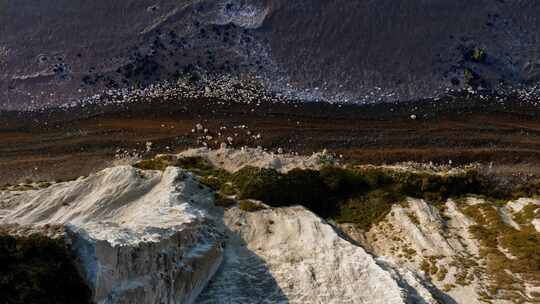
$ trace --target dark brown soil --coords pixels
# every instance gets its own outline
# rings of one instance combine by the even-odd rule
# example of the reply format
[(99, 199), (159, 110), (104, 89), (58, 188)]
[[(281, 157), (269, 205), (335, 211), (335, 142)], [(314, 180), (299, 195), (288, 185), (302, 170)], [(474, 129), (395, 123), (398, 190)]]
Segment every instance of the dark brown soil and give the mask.
[[(306, 154), (326, 149), (352, 161), (363, 163), (388, 163), (411, 161), (461, 164), (475, 162), (534, 169), (540, 162), (540, 111), (533, 106), (515, 101), (502, 104), (494, 102), (449, 98), (444, 100), (407, 103), (354, 106), (350, 105), (342, 106), (319, 103), (264, 104), (257, 106), (242, 104), (220, 103), (216, 100), (147, 101), (125, 105), (94, 106), (34, 113), (0, 112), (0, 184), (20, 182), (26, 179), (37, 180), (74, 178), (100, 169), (110, 164), (118, 149), (138, 152), (149, 157), (158, 152), (173, 152), (202, 145), (196, 141), (204, 132), (191, 132), (200, 122), (214, 139), (207, 141), (212, 147), (232, 136), (235, 146), (260, 146), (275, 150), (280, 147), (285, 151)], [(152, 151), (145, 154), (146, 142), (153, 142)], [(253, 139), (255, 134), (261, 134), (261, 139)], [(233, 127), (246, 124), (246, 129)], [(411, 120), (413, 113), (417, 118)], [(226, 125), (226, 130), (219, 129)]]

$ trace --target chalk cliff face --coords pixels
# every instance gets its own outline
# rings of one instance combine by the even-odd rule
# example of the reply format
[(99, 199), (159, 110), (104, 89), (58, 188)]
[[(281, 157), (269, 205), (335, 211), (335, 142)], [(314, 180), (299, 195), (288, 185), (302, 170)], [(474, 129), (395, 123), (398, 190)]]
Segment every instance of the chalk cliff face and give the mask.
[(2, 195), (3, 204), (9, 210), (0, 222), (24, 225), (67, 224), (66, 239), (71, 245), (84, 276), (92, 290), (95, 302), (100, 303), (192, 303), (219, 266), (222, 259), (222, 238), (206, 211), (212, 200), (209, 191), (201, 191), (197, 182), (191, 175), (177, 168), (171, 168), (162, 174), (157, 172), (142, 172), (127, 166), (108, 169), (86, 178), (63, 184), (57, 184), (43, 190), (27, 192), (16, 196)]
[(372, 1), (322, 0), (241, 0), (127, 1), (115, 2), (100, 0), (91, 2), (62, 0), (52, 6), (45, 2), (22, 1), (5, 1), (0, 4), (0, 109), (24, 109), (65, 103), (80, 97), (87, 97), (104, 90), (146, 86), (164, 81), (174, 81), (185, 72), (203, 75), (255, 78), (273, 90), (301, 98), (358, 101), (402, 100), (436, 96), (448, 89), (458, 89), (470, 86), (492, 89), (510, 86), (535, 86), (540, 78), (540, 57), (536, 51), (540, 43), (540, 5), (534, 1), (450, 0), (396, 2), (389, 0)]
[(94, 175), (71, 182), (55, 184), (46, 189), (21, 192), (3, 192), (0, 196), (2, 203), (2, 224), (36, 225), (65, 224), (68, 228), (65, 237), (77, 257), (77, 261), (97, 303), (258, 303), (262, 302), (319, 303), (404, 303), (423, 298), (427, 303), (436, 303), (419, 281), (415, 289), (384, 267), (361, 248), (344, 239), (326, 222), (302, 207), (264, 210), (252, 213), (234, 207), (224, 212), (221, 208), (213, 207), (213, 197), (211, 191), (198, 183), (192, 175), (178, 168), (170, 167), (162, 173), (157, 171), (140, 171), (128, 166), (107, 169)]
[[(216, 206), (215, 193), (191, 173), (178, 167), (169, 167), (163, 171), (142, 170), (120, 165), (74, 181), (54, 184), (45, 189), (20, 191), (12, 189), (0, 192), (0, 224), (13, 234), (19, 229), (61, 233), (75, 255), (75, 260), (97, 303), (405, 303), (481, 303), (488, 300), (495, 303), (534, 302), (539, 300), (540, 276), (531, 268), (538, 254), (540, 204), (538, 200), (524, 198), (507, 202), (488, 202), (486, 198), (469, 196), (436, 204), (413, 198), (392, 206), (386, 217), (368, 229), (361, 229), (352, 224), (330, 224), (302, 206), (272, 208), (260, 203), (256, 210), (249, 211), (236, 205), (225, 208)], [(185, 152), (180, 156), (197, 155), (235, 171), (247, 164), (275, 168), (285, 172), (292, 167), (316, 168), (320, 163), (315, 160), (326, 154), (305, 157), (272, 154), (256, 149), (239, 151), (198, 149)]]
[(237, 208), (231, 208), (225, 214), (225, 223), (234, 232), (226, 246), (224, 263), (200, 297), (199, 303), (259, 303), (263, 302), (276, 303), (437, 303), (429, 291), (420, 281), (413, 278), (408, 281), (380, 264), (376, 259), (361, 248), (344, 239), (327, 223), (311, 212), (302, 207), (287, 207), (289, 208), (269, 209), (253, 212), (245, 212)]

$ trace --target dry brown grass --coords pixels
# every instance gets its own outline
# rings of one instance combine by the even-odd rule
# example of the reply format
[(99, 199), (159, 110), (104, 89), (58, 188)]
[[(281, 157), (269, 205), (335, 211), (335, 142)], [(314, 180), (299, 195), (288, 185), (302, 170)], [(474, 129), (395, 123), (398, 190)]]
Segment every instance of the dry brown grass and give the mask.
[[(246, 105), (216, 104), (215, 100), (202, 99), (140, 104), (92, 110), (71, 109), (69, 113), (59, 112), (53, 115), (36, 113), (35, 119), (19, 120), (0, 116), (0, 137), (3, 141), (0, 147), (0, 180), (6, 183), (18, 183), (28, 176), (37, 181), (85, 175), (108, 165), (113, 159), (117, 148), (140, 152), (146, 159), (157, 153), (173, 152), (197, 145), (197, 136), (189, 131), (198, 123), (203, 122), (218, 141), (218, 145), (228, 136), (235, 137), (235, 145), (261, 146), (273, 149), (280, 148), (305, 154), (326, 149), (342, 155), (348, 160), (377, 164), (410, 161), (447, 163), (450, 159), (455, 164), (478, 162), (515, 166), (514, 171), (538, 173), (540, 158), (540, 122), (528, 108), (521, 111), (518, 106), (505, 110), (493, 111), (489, 107), (456, 116), (451, 106), (431, 108), (438, 113), (428, 120), (410, 120), (409, 106), (381, 105), (366, 107), (340, 107), (323, 104), (284, 105), (263, 104), (254, 112)], [(253, 140), (241, 132), (236, 136), (237, 131), (230, 127), (239, 124), (248, 125), (251, 131), (262, 135), (261, 140)], [(147, 140), (154, 143), (152, 152), (145, 155), (144, 144)], [(216, 134), (221, 125), (229, 127), (220, 137)], [(83, 137), (72, 131), (82, 129), (87, 131)], [(33, 123), (51, 120), (49, 125)], [(493, 170), (507, 171), (503, 166)]]
[[(481, 244), (480, 256), (486, 263), (486, 273), (490, 280), (488, 285), (487, 294), (490, 298), (499, 298), (519, 302), (529, 302), (540, 301), (540, 298), (527, 298), (525, 291), (525, 283), (540, 286), (540, 234), (531, 225), (523, 226), (518, 230), (506, 224), (501, 217), (496, 206), (487, 203), (476, 205), (464, 206), (462, 211), (477, 223), (470, 227), (470, 231)], [(500, 248), (507, 251), (513, 258), (502, 252)], [(521, 212), (529, 212), (528, 208)]]

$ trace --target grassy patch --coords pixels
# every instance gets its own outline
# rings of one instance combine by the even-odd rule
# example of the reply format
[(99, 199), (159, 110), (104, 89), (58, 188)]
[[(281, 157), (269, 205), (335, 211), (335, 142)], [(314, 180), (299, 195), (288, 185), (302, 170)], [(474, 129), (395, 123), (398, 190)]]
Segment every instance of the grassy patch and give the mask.
[(465, 68), (463, 72), (463, 80), (466, 85), (471, 87), (476, 88), (480, 86), (485, 83), (481, 76), (471, 68)]
[(176, 161), (174, 165), (201, 175), (209, 175), (215, 168), (210, 162), (203, 158), (198, 156), (193, 156), (191, 157), (184, 157), (180, 158)]
[(156, 157), (156, 158), (145, 160), (140, 161), (134, 165), (132, 165), (136, 168), (143, 170), (155, 170), (164, 171), (167, 167), (171, 165), (172, 163), (171, 159), (167, 157)]
[[(463, 213), (475, 220), (476, 224), (470, 227), (470, 231), (481, 244), (480, 256), (486, 261), (486, 272), (491, 280), (487, 291), (489, 296), (520, 302), (526, 302), (532, 300), (524, 297), (525, 282), (535, 285), (540, 285), (540, 234), (532, 226), (524, 226), (518, 230), (504, 222), (498, 212), (497, 207), (487, 203), (463, 207)], [(527, 217), (531, 210), (525, 209), (522, 213), (522, 217)]]
[(420, 224), (420, 222), (418, 218), (415, 213), (408, 212), (407, 215), (408, 217), (414, 225), (419, 226)]
[(232, 174), (222, 169), (214, 167), (210, 162), (202, 157), (195, 156), (193, 157), (187, 157), (179, 158), (173, 165), (190, 171), (199, 176), (202, 184), (214, 190), (226, 195), (236, 195), (236, 190), (232, 188), (231, 179)]
[(204, 176), (199, 179), (199, 181), (200, 183), (206, 186), (215, 191), (221, 190), (220, 189), (222, 185), (222, 181), (217, 177), (213, 176)]
[(214, 202), (216, 206), (218, 206), (226, 208), (234, 206), (236, 203), (237, 202), (233, 199), (232, 199), (221, 193), (216, 193), (215, 196)]
[(39, 187), (37, 188), (44, 189), (49, 187), (53, 184), (52, 183), (44, 181), (40, 182), (39, 182), (37, 186)]
[(20, 185), (16, 185), (10, 188), (9, 190), (14, 191), (23, 191), (38, 190), (33, 185), (29, 184), (18, 184)]
[(515, 221), (521, 225), (528, 226), (526, 225), (531, 225), (531, 222), (535, 219), (540, 219), (540, 205), (532, 204), (527, 204), (519, 213), (515, 214), (514, 219)]
[(428, 259), (424, 258), (421, 263), (420, 266), (420, 270), (424, 272), (427, 275), (429, 275), (431, 271), (431, 265)]
[(253, 212), (265, 209), (266, 208), (262, 205), (258, 203), (254, 202), (250, 200), (241, 200), (239, 203), (239, 208), (244, 211), (249, 212)]
[(468, 52), (466, 57), (470, 60), (474, 62), (481, 63), (486, 63), (487, 57), (487, 53), (484, 49), (477, 47), (475, 47)]
[(318, 171), (308, 170), (293, 170), (286, 174), (281, 174), (275, 170), (260, 168), (246, 167), (232, 175), (231, 182), (237, 190), (238, 197), (241, 199), (253, 199), (262, 201), (274, 207), (297, 205), (302, 205), (325, 217), (329, 215), (332, 199), (330, 196), (331, 192), (327, 185), (322, 180)]
[[(235, 196), (241, 200), (251, 199), (262, 201), (266, 204), (275, 207), (302, 205), (324, 218), (333, 219), (340, 223), (352, 223), (367, 230), (386, 216), (390, 211), (393, 204), (402, 202), (408, 197), (424, 199), (434, 205), (440, 204), (450, 197), (461, 197), (472, 194), (492, 198), (507, 198), (513, 196), (507, 191), (502, 191), (489, 180), (472, 169), (453, 174), (435, 174), (424, 172), (415, 172), (377, 167), (354, 167), (346, 168), (327, 165), (320, 170), (298, 169), (283, 173), (267, 168), (245, 167), (235, 173), (231, 173), (215, 167), (206, 159), (195, 156), (173, 160), (161, 157), (139, 163), (137, 167), (161, 170), (170, 165), (178, 166), (191, 171), (200, 177), (200, 182), (223, 196)], [(518, 193), (529, 193), (537, 188), (531, 186), (522, 190)], [(229, 205), (231, 203), (224, 201), (217, 204)], [(417, 224), (417, 219), (410, 217)]]
[(456, 286), (453, 284), (445, 284), (442, 289), (444, 292), (448, 292), (455, 288)]
[(271, 206), (303, 205), (325, 218), (332, 218), (341, 223), (353, 223), (362, 228), (367, 229), (385, 217), (391, 209), (393, 204), (401, 202), (407, 197), (423, 198), (432, 203), (437, 203), (445, 200), (450, 197), (474, 193), (485, 195), (492, 195), (497, 194), (490, 184), (473, 171), (466, 171), (460, 174), (450, 175), (442, 175), (401, 171), (371, 167), (346, 169), (335, 167), (325, 167), (319, 171), (309, 170), (293, 170), (284, 174), (272, 169), (246, 167), (232, 175), (230, 180), (240, 199), (254, 199), (263, 201)]
[(518, 186), (512, 191), (512, 197), (514, 198), (527, 197), (531, 198), (536, 197), (540, 197), (540, 180), (534, 180)]
[(5, 235), (0, 235), (0, 297), (2, 303), (16, 304), (31, 303), (39, 304), (52, 303), (91, 303), (91, 293), (76, 269), (72, 261), (64, 243), (61, 239), (56, 240), (37, 235), (26, 237), (16, 237)]
[(383, 190), (374, 190), (364, 195), (353, 197), (346, 200), (337, 206), (338, 210), (334, 220), (339, 223), (352, 223), (362, 229), (368, 229), (373, 225), (384, 219), (391, 210), (393, 204), (399, 202), (400, 198), (394, 196), (390, 193), (386, 192)]

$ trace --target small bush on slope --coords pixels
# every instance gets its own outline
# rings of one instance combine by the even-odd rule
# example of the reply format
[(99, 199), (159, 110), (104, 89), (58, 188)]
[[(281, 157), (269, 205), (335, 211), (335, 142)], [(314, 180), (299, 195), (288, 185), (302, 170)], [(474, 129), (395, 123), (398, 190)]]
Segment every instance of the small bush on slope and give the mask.
[(193, 156), (191, 157), (184, 157), (180, 158), (176, 161), (174, 165), (192, 171), (201, 175), (207, 175), (216, 169), (214, 167), (210, 162), (203, 158), (198, 156)]
[(231, 173), (219, 168), (214, 167), (209, 161), (201, 157), (197, 156), (187, 157), (180, 158), (172, 165), (177, 166), (190, 171), (199, 176), (200, 176), (200, 182), (204, 185), (214, 190), (215, 191), (219, 191), (226, 195), (230, 195), (235, 194), (229, 189), (230, 185)]
[(156, 158), (145, 160), (140, 161), (134, 165), (132, 165), (136, 168), (143, 170), (155, 170), (164, 171), (167, 167), (171, 165), (171, 161), (169, 158), (165, 157), (156, 157)]
[(234, 206), (236, 203), (236, 201), (226, 196), (221, 193), (216, 193), (215, 195), (214, 202), (216, 206), (218, 206), (226, 208)]
[(308, 170), (293, 170), (286, 174), (282, 174), (272, 169), (266, 169), (247, 167), (233, 174), (231, 181), (236, 188), (240, 199), (256, 199), (275, 207), (295, 205), (303, 205), (320, 214), (326, 215), (331, 209), (329, 205), (332, 201), (330, 196), (331, 192), (321, 178), (318, 171)]
[(512, 196), (515, 197), (539, 197), (540, 195), (540, 180), (534, 180), (519, 186), (513, 191)]
[(239, 208), (244, 211), (249, 212), (253, 212), (265, 209), (266, 208), (262, 205), (249, 200), (241, 200), (239, 203)]
[(27, 237), (16, 237), (5, 235), (0, 235), (0, 302), (7, 304), (54, 304), (91, 303), (91, 292), (80, 276), (72, 261), (64, 243), (62, 239), (51, 239), (43, 236), (35, 235)]
[(337, 211), (334, 217), (337, 223), (351, 223), (362, 229), (369, 229), (371, 225), (380, 221), (385, 218), (390, 211), (393, 204), (399, 202), (401, 198), (394, 196), (390, 193), (380, 189), (371, 191), (364, 195), (353, 197), (346, 200), (337, 206)]

